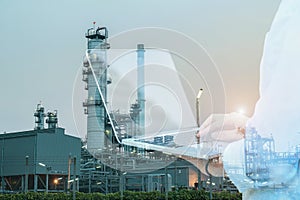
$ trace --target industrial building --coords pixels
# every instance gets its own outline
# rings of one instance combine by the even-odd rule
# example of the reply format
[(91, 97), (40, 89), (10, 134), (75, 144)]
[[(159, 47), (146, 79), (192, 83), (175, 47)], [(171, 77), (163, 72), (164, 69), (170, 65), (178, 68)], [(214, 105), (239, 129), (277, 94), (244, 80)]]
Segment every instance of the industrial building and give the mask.
[[(34, 130), (0, 134), (0, 147), (1, 151), (0, 162), (0, 170), (1, 180), (0, 187), (2, 192), (8, 191), (19, 192), (36, 191), (34, 192), (43, 191), (47, 192), (54, 191), (67, 191), (69, 185), (68, 180), (72, 180), (74, 176), (79, 175), (79, 169), (80, 165), (79, 161), (75, 163), (75, 172), (74, 169), (74, 160), (80, 160), (81, 139), (79, 138), (65, 134), (65, 129), (57, 127), (57, 112), (49, 112), (45, 115), (43, 106), (39, 103), (35, 114), (36, 120), (36, 126)], [(47, 117), (46, 122), (49, 126), (44, 129), (44, 116)]]

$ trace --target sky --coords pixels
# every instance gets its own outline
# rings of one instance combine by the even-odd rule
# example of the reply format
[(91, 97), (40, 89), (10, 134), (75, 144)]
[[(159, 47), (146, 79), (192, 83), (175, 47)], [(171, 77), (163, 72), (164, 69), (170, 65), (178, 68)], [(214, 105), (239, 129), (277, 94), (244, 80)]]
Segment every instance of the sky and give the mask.
[[(81, 67), (86, 45), (85, 33), (95, 20), (99, 26), (106, 26), (112, 39), (111, 47), (116, 44), (123, 37), (116, 37), (134, 29), (140, 29), (144, 27), (152, 27), (179, 32), (203, 47), (217, 66), (224, 85), (226, 98), (225, 103), (225, 112), (232, 112), (242, 108), (247, 115), (251, 116), (254, 110), (255, 103), (258, 99), (259, 67), (262, 54), (265, 35), (269, 29), (273, 18), (280, 2), (279, 0), (254, 0), (250, 1), (230, 0), (190, 0), (186, 1), (172, 0), (161, 1), (157, 0), (148, 1), (132, 0), (116, 1), (92, 0), (80, 1), (69, 0), (53, 1), (30, 0), (26, 1), (0, 0), (0, 51), (1, 55), (0, 64), (1, 69), (0, 90), (0, 132), (10, 132), (33, 129), (34, 125), (33, 113), (37, 103), (41, 101), (47, 110), (57, 109), (59, 114), (59, 125), (65, 128), (68, 133), (78, 135), (73, 118), (72, 103), (73, 88), (76, 76)], [(197, 52), (187, 48), (187, 54), (193, 54), (197, 56)], [(189, 76), (187, 70), (184, 75)], [(167, 38), (158, 38), (162, 41)], [(208, 110), (204, 116), (209, 115)]]

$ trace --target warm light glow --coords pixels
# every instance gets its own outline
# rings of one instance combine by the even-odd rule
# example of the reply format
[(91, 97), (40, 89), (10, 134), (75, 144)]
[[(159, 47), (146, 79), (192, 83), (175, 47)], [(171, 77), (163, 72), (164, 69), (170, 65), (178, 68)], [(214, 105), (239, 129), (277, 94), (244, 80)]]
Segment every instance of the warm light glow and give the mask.
[(242, 108), (241, 107), (238, 111), (239, 114), (245, 114), (245, 110)]
[(58, 179), (54, 179), (54, 184), (57, 185), (58, 183)]

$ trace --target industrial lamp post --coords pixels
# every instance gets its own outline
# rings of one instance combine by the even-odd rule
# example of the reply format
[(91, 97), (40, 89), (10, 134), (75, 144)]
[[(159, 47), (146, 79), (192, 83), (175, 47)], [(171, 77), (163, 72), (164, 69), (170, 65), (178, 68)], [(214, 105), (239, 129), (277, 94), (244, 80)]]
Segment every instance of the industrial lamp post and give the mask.
[[(203, 92), (203, 91), (202, 87), (198, 92), (198, 93), (196, 97), (196, 113), (197, 127), (200, 128), (200, 98)], [(198, 154), (200, 146), (200, 136), (197, 136), (198, 131), (196, 132), (197, 146), (197, 154)], [(199, 189), (201, 187), (200, 182), (201, 184), (201, 173), (199, 170), (198, 179), (198, 184), (197, 188)]]
[(119, 184), (120, 190), (120, 194), (121, 200), (123, 200), (124, 196), (124, 186), (126, 190), (126, 188), (125, 184), (126, 184), (125, 176), (127, 173), (128, 172), (124, 172), (120, 171), (120, 186)]
[(29, 156), (27, 156), (29, 155), (25, 156), (25, 190), (24, 190), (26, 194), (28, 191), (28, 175), (29, 177), (28, 172), (28, 162)]
[[(76, 182), (74, 182), (80, 179), (76, 178), (76, 158), (77, 160), (76, 156), (74, 156), (72, 157), (70, 153), (68, 163), (68, 179), (67, 184), (68, 182), (67, 189), (69, 193), (70, 187), (70, 185), (71, 181), (73, 185), (72, 192), (72, 199), (75, 200), (76, 198), (76, 191), (75, 186)], [(73, 162), (73, 180), (70, 180), (71, 172), (71, 165)], [(78, 187), (79, 189), (79, 186)]]
[(125, 178), (126, 180), (125, 175), (128, 173), (125, 171), (123, 171), (124, 158), (121, 154), (120, 165), (120, 173), (119, 171), (120, 175), (119, 185), (120, 193), (120, 199), (123, 200), (124, 196), (124, 187), (126, 190), (126, 182)]
[[(200, 128), (200, 98), (203, 92), (203, 89), (201, 88), (198, 93), (196, 99), (196, 113), (197, 127)], [(199, 145), (200, 141), (200, 137), (201, 136), (197, 137), (197, 142)]]

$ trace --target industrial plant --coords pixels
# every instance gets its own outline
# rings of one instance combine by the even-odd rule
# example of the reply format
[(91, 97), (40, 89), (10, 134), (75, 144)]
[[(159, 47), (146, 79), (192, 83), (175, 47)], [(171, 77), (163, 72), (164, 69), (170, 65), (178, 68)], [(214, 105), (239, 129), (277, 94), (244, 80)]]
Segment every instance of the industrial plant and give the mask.
[[(82, 163), (81, 172), (81, 181), (80, 190), (87, 192), (100, 191), (105, 193), (117, 191), (131, 190), (136, 191), (159, 191), (164, 192), (172, 189), (185, 188), (192, 188), (196, 189), (205, 188), (209, 188), (215, 190), (222, 190), (227, 187), (228, 190), (237, 190), (224, 176), (224, 172), (218, 177), (210, 176), (209, 169), (215, 170), (215, 165), (221, 166), (219, 163), (210, 163), (206, 161), (196, 161), (195, 157), (190, 156), (179, 155), (173, 152), (163, 151), (166, 149), (176, 147), (174, 140), (174, 134), (158, 134), (150, 139), (135, 139), (138, 138), (147, 138), (145, 134), (145, 103), (147, 100), (145, 97), (145, 68), (144, 64), (146, 48), (141, 44), (137, 44), (136, 54), (137, 66), (136, 101), (130, 105), (130, 109), (126, 114), (108, 109), (108, 85), (115, 81), (108, 75), (109, 69), (107, 62), (107, 51), (110, 47), (108, 40), (108, 31), (106, 27), (89, 28), (86, 34), (87, 42), (87, 48), (86, 55), (83, 62), (83, 80), (86, 84), (87, 98), (83, 103), (85, 115), (87, 113), (87, 139), (85, 153), (82, 159), (87, 161)], [(137, 140), (145, 145), (139, 145), (129, 142), (133, 140)], [(202, 169), (203, 173), (200, 166), (205, 166), (202, 162), (206, 162), (206, 170)]]
[[(195, 138), (195, 144), (190, 148), (185, 148), (185, 154), (178, 153), (183, 147), (175, 143), (175, 134), (171, 132), (167, 133), (159, 133), (154, 136), (146, 136), (145, 131), (146, 102), (144, 82), (145, 77), (144, 61), (147, 50), (143, 44), (137, 44), (136, 53), (137, 70), (136, 99), (130, 106), (129, 112), (120, 112), (108, 108), (108, 89), (114, 78), (108, 75), (109, 67), (107, 60), (107, 52), (110, 47), (108, 40), (108, 31), (106, 27), (95, 27), (87, 30), (86, 36), (87, 42), (87, 49), (83, 62), (82, 77), (87, 93), (86, 99), (83, 103), (83, 112), (87, 117), (87, 138), (85, 142), (79, 138), (65, 134), (65, 129), (58, 127), (58, 120), (57, 111), (45, 113), (42, 105), (38, 104), (34, 115), (36, 124), (34, 130), (12, 133), (5, 133), (0, 135), (1, 159), (0, 167), (1, 173), (1, 191), (26, 192), (30, 191), (39, 192), (68, 192), (72, 190), (89, 193), (96, 192), (109, 193), (128, 190), (135, 191), (155, 191), (166, 192), (180, 188), (193, 189), (221, 190), (238, 191), (223, 172), (220, 154), (216, 151), (209, 154), (207, 160), (197, 159), (196, 149), (200, 147)], [(221, 169), (217, 178), (211, 175), (210, 171)], [(194, 128), (185, 131), (195, 132), (198, 127)]]

